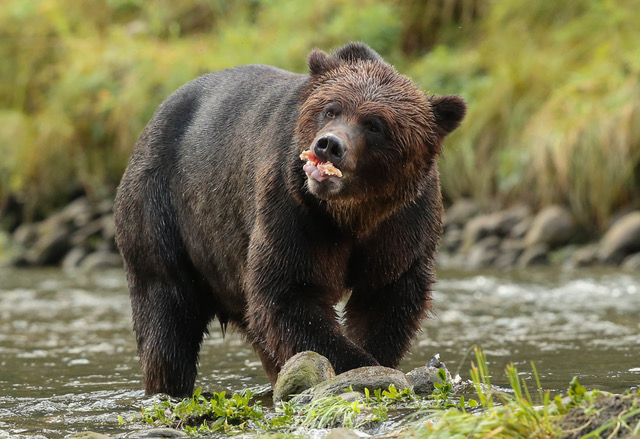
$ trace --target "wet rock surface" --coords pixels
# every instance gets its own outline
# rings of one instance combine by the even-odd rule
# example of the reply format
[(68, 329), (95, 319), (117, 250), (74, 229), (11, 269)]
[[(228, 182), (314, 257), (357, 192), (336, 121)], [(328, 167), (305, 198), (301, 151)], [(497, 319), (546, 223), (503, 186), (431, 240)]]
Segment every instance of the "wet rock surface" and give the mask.
[(324, 397), (333, 396), (339, 396), (348, 401), (364, 400), (365, 387), (372, 395), (377, 389), (386, 390), (393, 385), (398, 390), (412, 388), (415, 393), (422, 395), (430, 395), (435, 388), (434, 383), (444, 384), (438, 375), (439, 370), (443, 368), (446, 379), (450, 382), (454, 382), (445, 364), (440, 361), (439, 355), (435, 355), (425, 366), (417, 368), (406, 374), (398, 370), (380, 366), (363, 367), (351, 370), (338, 375), (331, 376), (333, 369), (327, 359), (319, 354), (312, 352), (303, 352), (291, 358), (283, 368), (274, 387), (274, 402), (285, 401), (291, 399), (296, 403), (307, 404)]
[(556, 265), (568, 268), (578, 268), (596, 265), (615, 265), (630, 271), (636, 270), (640, 261), (634, 256), (640, 253), (640, 211), (631, 211), (619, 217), (604, 233), (599, 241), (592, 231), (591, 236), (583, 229), (565, 206), (556, 205), (546, 206), (536, 213), (523, 204), (494, 212), (483, 212), (472, 200), (462, 199), (457, 201), (447, 210), (444, 235), (440, 242), (438, 264), (442, 268), (458, 269), (511, 268), (523, 268)]
[(625, 215), (613, 224), (604, 236), (600, 242), (598, 254), (600, 261), (611, 264), (618, 264), (623, 261), (626, 256), (635, 253), (640, 252), (640, 211), (635, 211)]
[(311, 351), (306, 351), (297, 354), (287, 361), (281, 370), (279, 374), (273, 390), (273, 399), (275, 403), (282, 401), (286, 401), (314, 386), (335, 376), (334, 370), (328, 359), (321, 355)]
[(110, 439), (111, 437), (100, 433), (89, 431), (84, 431), (86, 432), (81, 432), (74, 434), (71, 436), (69, 436), (69, 439)]
[(441, 362), (438, 354), (436, 354), (425, 366), (417, 368), (411, 371), (406, 375), (415, 393), (419, 395), (431, 395), (435, 389), (435, 383), (444, 384), (438, 375), (440, 369), (443, 369), (447, 380), (451, 381), (452, 378), (445, 364)]
[(527, 233), (524, 239), (526, 247), (538, 244), (544, 244), (552, 248), (568, 244), (578, 232), (574, 219), (568, 209), (562, 206), (554, 205), (544, 208), (535, 216)]
[(325, 439), (358, 439), (364, 437), (370, 437), (370, 435), (353, 430), (345, 428), (333, 428), (325, 437)]
[(40, 222), (20, 224), (9, 237), (15, 248), (15, 256), (9, 261), (9, 265), (18, 266), (61, 266), (66, 269), (84, 268), (89, 269), (119, 267), (123, 264), (115, 245), (115, 227), (113, 222), (112, 201), (91, 202), (86, 196), (73, 200), (69, 205)]
[(297, 403), (308, 403), (320, 398), (331, 396), (336, 396), (345, 393), (345, 389), (350, 389), (353, 391), (363, 393), (366, 387), (371, 393), (379, 389), (384, 390), (393, 385), (400, 390), (411, 386), (406, 376), (400, 371), (393, 369), (380, 366), (368, 366), (348, 371), (324, 381), (293, 398), (293, 401)]
[(127, 439), (177, 439), (187, 437), (186, 433), (182, 431), (170, 428), (155, 428), (153, 429), (137, 431), (127, 435)]
[[(496, 211), (484, 211), (474, 200), (463, 198), (456, 201), (447, 209), (444, 220), (445, 232), (440, 242), (437, 258), (438, 266), (445, 269), (524, 268), (553, 265), (569, 268), (579, 268), (597, 265), (614, 265), (630, 271), (638, 270), (640, 254), (640, 210), (626, 210), (598, 237), (593, 230), (588, 234), (578, 223), (566, 206), (556, 205), (547, 206), (536, 212), (526, 205), (520, 204)], [(113, 200), (94, 202), (82, 196), (42, 221), (22, 224), (13, 217), (0, 217), (0, 224), (5, 224), (4, 229), (13, 250), (9, 265), (18, 266), (61, 266), (66, 269), (96, 269), (121, 266), (122, 262), (115, 245), (115, 229), (112, 210)]]

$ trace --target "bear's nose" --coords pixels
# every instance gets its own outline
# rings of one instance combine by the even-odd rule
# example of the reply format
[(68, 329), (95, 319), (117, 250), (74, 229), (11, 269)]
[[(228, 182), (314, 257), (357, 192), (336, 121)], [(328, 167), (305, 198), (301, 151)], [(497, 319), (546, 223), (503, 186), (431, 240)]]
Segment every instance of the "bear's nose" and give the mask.
[(346, 153), (347, 149), (345, 142), (337, 136), (329, 133), (324, 135), (317, 140), (314, 146), (314, 155), (322, 162), (330, 162), (335, 164), (342, 160)]

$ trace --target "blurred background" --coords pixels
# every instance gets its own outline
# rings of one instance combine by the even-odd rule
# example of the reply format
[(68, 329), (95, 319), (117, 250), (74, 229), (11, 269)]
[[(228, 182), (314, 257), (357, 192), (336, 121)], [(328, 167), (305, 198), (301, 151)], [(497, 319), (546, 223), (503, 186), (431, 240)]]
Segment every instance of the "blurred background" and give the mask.
[(552, 203), (567, 207), (578, 223), (596, 234), (619, 212), (640, 206), (640, 0), (506, 1), (472, 0), (337, 0), (315, 1), (263, 0), (157, 0), (3, 0), (0, 13), (0, 209), (4, 208), (3, 229), (14, 229), (20, 222), (38, 220), (82, 194), (96, 200), (112, 198), (137, 138), (159, 104), (176, 88), (205, 72), (248, 63), (263, 63), (302, 73), (306, 72), (306, 56), (314, 47), (327, 51), (354, 39), (366, 42), (429, 94), (459, 94), (467, 100), (470, 113), (460, 129), (449, 138), (440, 164), (446, 204), (466, 196), (483, 208), (499, 208), (522, 202), (537, 210)]
[[(450, 370), (466, 374), (472, 345), (485, 347), (497, 385), (508, 384), (499, 372), (511, 361), (526, 372), (532, 359), (547, 389), (564, 389), (574, 375), (585, 385), (616, 392), (638, 385), (640, 273), (640, 0), (155, 0), (1, 0), (0, 5), (0, 368), (0, 405), (4, 409), (0, 426), (13, 434), (45, 431), (46, 437), (59, 438), (87, 427), (122, 435), (116, 414), (128, 415), (142, 398), (141, 380), (131, 328), (126, 282), (114, 241), (113, 196), (137, 138), (159, 104), (178, 87), (204, 73), (241, 64), (264, 63), (304, 74), (308, 52), (315, 48), (328, 51), (352, 40), (364, 41), (429, 94), (459, 94), (470, 108), (463, 125), (446, 140), (440, 171), (447, 210), (446, 233), (441, 241), (434, 301), (438, 318), (429, 320), (402, 367), (407, 372), (440, 352)], [(249, 346), (213, 328), (204, 344), (199, 382), (206, 390), (239, 389), (266, 383), (266, 377)], [(63, 266), (21, 270), (14, 266)], [(110, 267), (115, 270), (71, 270)]]

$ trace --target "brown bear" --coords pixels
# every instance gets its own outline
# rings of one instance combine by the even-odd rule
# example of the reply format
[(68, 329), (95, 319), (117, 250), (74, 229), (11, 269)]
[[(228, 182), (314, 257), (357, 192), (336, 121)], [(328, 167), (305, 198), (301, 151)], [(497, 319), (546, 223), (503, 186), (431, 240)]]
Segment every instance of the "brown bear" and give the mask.
[[(284, 362), (299, 351), (312, 350), (329, 358), (337, 373), (367, 365), (397, 366), (430, 310), (436, 246), (442, 231), (442, 204), (437, 165), (443, 138), (458, 126), (465, 114), (465, 102), (457, 96), (428, 97), (364, 43), (349, 43), (330, 54), (314, 50), (308, 58), (309, 74), (295, 74), (268, 66), (256, 65), (237, 67), (205, 75), (181, 87), (160, 106), (138, 140), (116, 196), (115, 212), (117, 243), (125, 261), (138, 348), (147, 393), (164, 392), (178, 397), (192, 394), (200, 345), (209, 323), (216, 317), (224, 330), (229, 322), (240, 330), (254, 348), (273, 384)], [(348, 296), (342, 326), (333, 306)]]

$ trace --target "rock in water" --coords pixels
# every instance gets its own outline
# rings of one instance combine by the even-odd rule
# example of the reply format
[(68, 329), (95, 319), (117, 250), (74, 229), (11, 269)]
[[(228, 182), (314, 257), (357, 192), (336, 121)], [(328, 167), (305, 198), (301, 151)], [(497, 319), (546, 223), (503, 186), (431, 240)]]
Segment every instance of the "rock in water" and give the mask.
[(180, 439), (186, 437), (187, 435), (185, 432), (178, 430), (170, 428), (153, 428), (155, 429), (143, 430), (134, 432), (127, 436), (128, 439)]
[(334, 370), (328, 359), (317, 353), (310, 351), (306, 351), (297, 354), (290, 358), (285, 364), (279, 373), (277, 380), (274, 386), (273, 395), (274, 403), (288, 400), (295, 395), (299, 394), (328, 379), (335, 376)]
[(413, 387), (414, 392), (419, 395), (431, 395), (435, 389), (434, 383), (444, 384), (438, 375), (439, 369), (444, 369), (448, 380), (452, 381), (451, 375), (445, 364), (440, 361), (439, 354), (436, 354), (425, 366), (414, 369), (406, 375), (410, 383)]
[(357, 431), (344, 428), (333, 428), (325, 437), (325, 439), (359, 439), (362, 437), (371, 437), (368, 435), (361, 436)]
[(103, 435), (103, 434), (90, 431), (83, 431), (85, 432), (80, 432), (73, 435), (68, 438), (71, 439), (112, 439), (112, 437), (111, 436)]
[(365, 387), (369, 390), (371, 394), (378, 389), (384, 390), (388, 389), (392, 384), (399, 390), (412, 387), (405, 375), (400, 371), (395, 369), (379, 366), (369, 366), (350, 370), (327, 380), (306, 391), (293, 399), (298, 403), (308, 403), (312, 401), (323, 397), (339, 395), (345, 392), (345, 390), (350, 388), (354, 391), (359, 392), (364, 392)]

